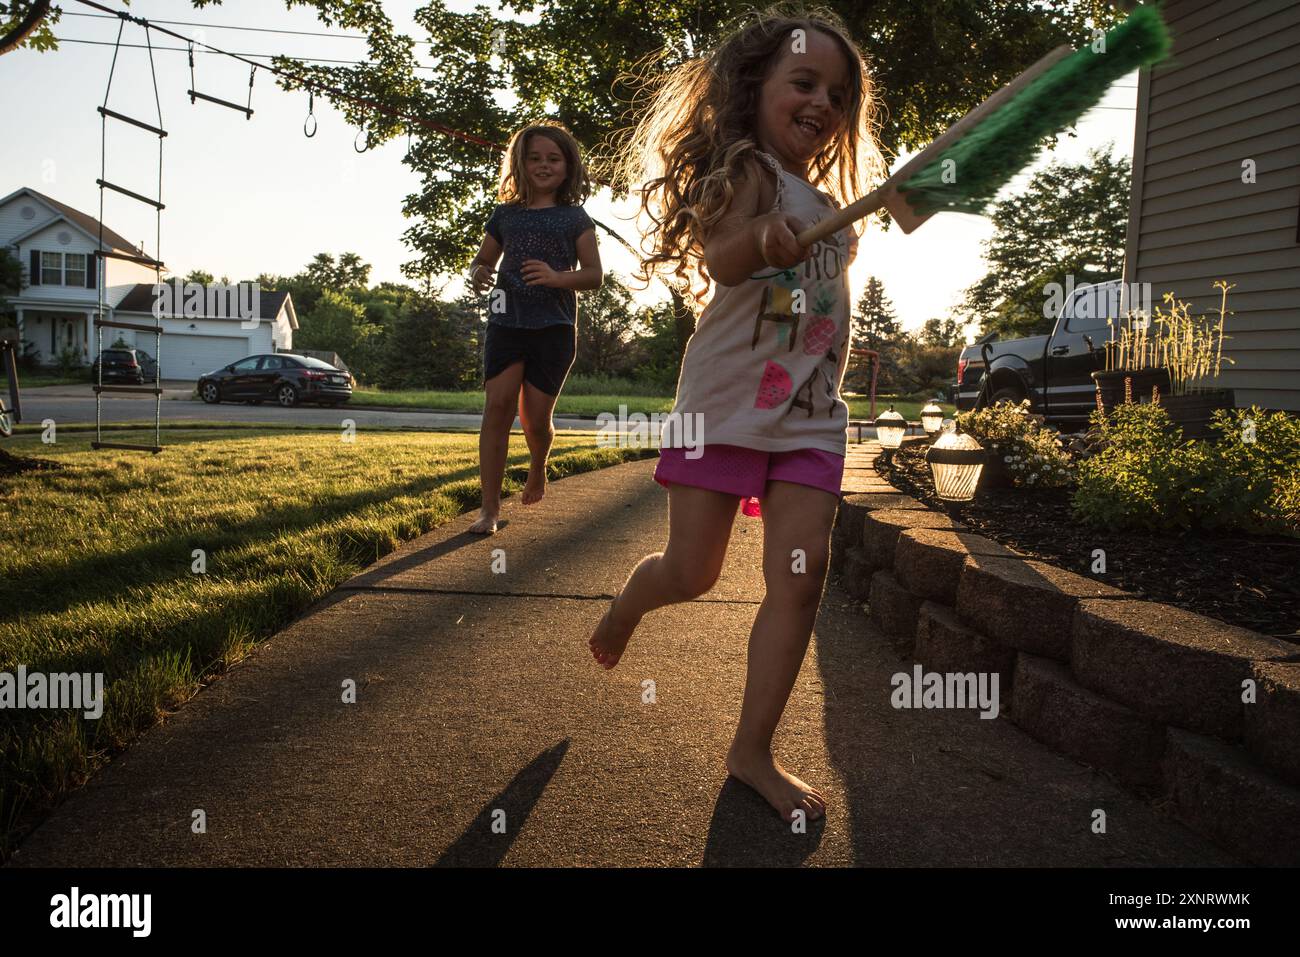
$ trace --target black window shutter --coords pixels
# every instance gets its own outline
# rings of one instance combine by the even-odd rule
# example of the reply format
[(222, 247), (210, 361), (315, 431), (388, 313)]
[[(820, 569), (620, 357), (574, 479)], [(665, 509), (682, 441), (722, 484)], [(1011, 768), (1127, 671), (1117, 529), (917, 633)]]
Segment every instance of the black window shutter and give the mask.
[(96, 256), (92, 253), (87, 253), (85, 257), (86, 261), (86, 288), (91, 289), (96, 288), (97, 278), (97, 269), (98, 261)]
[(31, 252), (31, 274), (29, 284), (33, 286), (41, 284), (40, 265), (41, 267), (41, 255), (39, 251), (33, 249)]

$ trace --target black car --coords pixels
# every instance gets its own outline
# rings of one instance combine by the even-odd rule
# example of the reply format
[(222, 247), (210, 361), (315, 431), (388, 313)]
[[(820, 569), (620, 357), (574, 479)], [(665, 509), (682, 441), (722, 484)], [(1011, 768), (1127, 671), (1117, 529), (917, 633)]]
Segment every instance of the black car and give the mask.
[(135, 350), (137, 361), (140, 367), (142, 375), (147, 384), (155, 380), (157, 365), (156, 359), (151, 356), (147, 351), (137, 347)]
[[(145, 381), (144, 369), (137, 355), (137, 350), (130, 348), (109, 348), (102, 351), (103, 367), (102, 383), (124, 383), (134, 385), (142, 385)], [(91, 381), (96, 384), (100, 382), (99, 373), (100, 358), (98, 355), (91, 366)]]
[[(1017, 403), (1029, 398), (1031, 413), (1044, 415), (1049, 423), (1078, 427), (1086, 423), (1095, 402), (1096, 387), (1090, 373), (1104, 369), (1104, 347), (1109, 335), (1108, 321), (1120, 319), (1121, 284), (1117, 279), (1106, 282), (1081, 286), (1063, 303), (1051, 334), (1007, 340), (986, 338), (964, 348), (958, 359), (956, 405), (959, 412), (974, 409), (987, 370), (985, 398), (989, 405), (1002, 401)], [(988, 348), (990, 369), (985, 370), (984, 349)]]
[(312, 402), (327, 406), (338, 406), (352, 397), (351, 375), (327, 363), (311, 357), (283, 353), (271, 355), (253, 355), (202, 376), (197, 383), (198, 394), (205, 402), (242, 401), (257, 405), (266, 400), (274, 400), (281, 406), (290, 407), (302, 402)]

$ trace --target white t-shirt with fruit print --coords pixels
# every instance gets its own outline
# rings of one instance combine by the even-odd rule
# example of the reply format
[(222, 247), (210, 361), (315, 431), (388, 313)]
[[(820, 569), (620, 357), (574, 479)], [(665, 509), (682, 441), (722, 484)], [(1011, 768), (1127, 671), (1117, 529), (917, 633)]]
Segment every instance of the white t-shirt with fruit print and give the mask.
[[(663, 428), (661, 447), (726, 444), (773, 452), (818, 449), (844, 456), (849, 411), (839, 392), (847, 365), (850, 315), (847, 268), (853, 233), (848, 227), (815, 243), (808, 258), (788, 270), (764, 267), (736, 287), (716, 285), (684, 353), (673, 414), (697, 414), (693, 433), (670, 420)], [(770, 155), (758, 150), (757, 157), (777, 175), (777, 196), (771, 211), (789, 212), (809, 226), (835, 212), (830, 197), (787, 171)]]

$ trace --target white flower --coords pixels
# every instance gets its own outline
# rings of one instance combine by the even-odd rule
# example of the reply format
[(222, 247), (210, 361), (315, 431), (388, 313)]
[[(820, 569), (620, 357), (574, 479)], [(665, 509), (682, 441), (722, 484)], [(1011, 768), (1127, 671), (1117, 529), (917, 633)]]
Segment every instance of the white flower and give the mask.
[(1004, 462), (1008, 463), (1012, 462), (1012, 457), (1010, 456), (1004, 456), (1003, 458)]

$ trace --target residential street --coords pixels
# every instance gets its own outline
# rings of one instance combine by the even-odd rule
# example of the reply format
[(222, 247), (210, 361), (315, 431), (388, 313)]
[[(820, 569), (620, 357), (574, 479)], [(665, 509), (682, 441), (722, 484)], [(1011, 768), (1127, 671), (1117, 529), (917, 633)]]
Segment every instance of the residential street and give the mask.
[[(354, 420), (358, 428), (375, 426), (429, 429), (478, 429), (482, 418), (478, 413), (440, 413), (361, 409), (345, 405), (335, 410), (308, 405), (285, 409), (269, 401), (258, 406), (227, 402), (211, 405), (190, 397), (191, 385), (164, 383), (165, 393), (160, 407), (163, 420), (272, 423), (276, 425), (338, 425), (345, 417)], [(22, 390), (23, 424), (38, 424), (46, 418), (54, 419), (57, 424), (95, 422), (95, 397), (89, 385), (81, 386), (51, 386)], [(103, 422), (152, 422), (154, 417), (153, 396), (106, 395), (103, 404)], [(554, 422), (556, 430), (595, 431), (595, 420), (556, 418)]]

